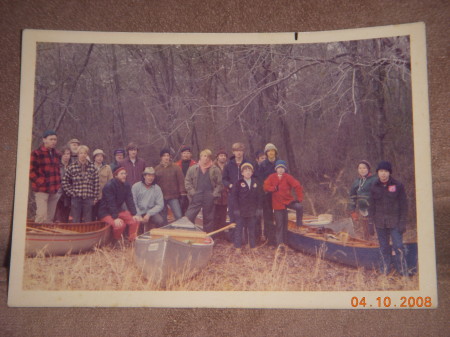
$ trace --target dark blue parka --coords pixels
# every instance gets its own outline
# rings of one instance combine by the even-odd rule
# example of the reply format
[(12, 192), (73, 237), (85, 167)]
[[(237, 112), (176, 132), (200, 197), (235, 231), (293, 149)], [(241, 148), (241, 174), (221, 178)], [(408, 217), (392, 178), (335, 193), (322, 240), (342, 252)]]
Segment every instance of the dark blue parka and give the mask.
[(400, 182), (390, 177), (387, 183), (383, 184), (379, 179), (373, 184), (371, 191), (371, 197), (372, 201), (369, 207), (369, 215), (377, 228), (396, 228), (402, 231), (406, 230), (407, 214), (407, 199), (404, 187)]
[(258, 179), (251, 178), (250, 188), (244, 178), (238, 180), (234, 185), (232, 191), (231, 196), (235, 205), (237, 205), (237, 210), (239, 210), (239, 216), (244, 217), (253, 217), (257, 215), (257, 212), (260, 212), (262, 208), (262, 197), (263, 193), (262, 186)]

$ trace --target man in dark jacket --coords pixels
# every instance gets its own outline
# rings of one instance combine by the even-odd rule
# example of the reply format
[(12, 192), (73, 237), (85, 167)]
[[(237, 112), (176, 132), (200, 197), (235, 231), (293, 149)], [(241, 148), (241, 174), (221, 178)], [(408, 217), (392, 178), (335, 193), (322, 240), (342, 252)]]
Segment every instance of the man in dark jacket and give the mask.
[(53, 221), (59, 194), (57, 193), (61, 186), (61, 182), (60, 163), (61, 157), (60, 153), (56, 151), (57, 136), (55, 131), (49, 130), (43, 134), (43, 141), (42, 145), (31, 153), (30, 164), (30, 171), (29, 176), (31, 183), (31, 187), (35, 195), (36, 207), (36, 216), (35, 221), (39, 223), (49, 223)]
[(119, 164), (126, 169), (127, 175), (127, 182), (132, 186), (137, 182), (141, 181), (142, 177), (142, 173), (145, 169), (146, 165), (145, 161), (138, 157), (138, 146), (132, 142), (128, 144), (126, 149), (127, 153), (127, 157)]
[[(375, 225), (379, 241), (382, 258), (382, 271), (387, 274), (390, 272), (391, 268), (392, 248), (393, 248), (395, 253), (394, 260), (396, 269), (401, 275), (405, 276), (408, 274), (406, 262), (404, 255), (405, 251), (403, 245), (402, 236), (406, 229), (407, 213), (407, 199), (404, 187), (400, 182), (392, 178), (392, 166), (390, 162), (383, 161), (378, 164), (377, 171), (378, 179), (371, 188), (371, 197), (372, 201), (369, 207), (369, 215)], [(394, 247), (390, 246), (390, 238)]]
[(180, 203), (179, 201), (180, 197), (186, 196), (185, 181), (181, 168), (172, 162), (169, 148), (160, 150), (160, 156), (161, 160), (160, 164), (155, 167), (156, 177), (156, 182), (160, 187), (163, 193), (164, 201), (164, 207), (160, 214), (163, 218), (165, 226), (168, 222), (168, 205), (171, 209), (175, 220), (176, 220), (182, 217), (182, 213)]
[[(128, 224), (128, 238), (130, 242), (135, 240), (139, 223), (142, 219), (137, 213), (134, 203), (130, 185), (126, 180), (127, 175), (126, 171), (123, 167), (119, 167), (113, 174), (114, 177), (107, 183), (103, 189), (101, 202), (98, 216), (101, 220), (111, 225), (113, 229), (113, 236), (115, 240), (119, 240)], [(122, 210), (122, 204), (125, 203), (128, 210)]]
[(112, 173), (113, 172), (120, 166), (121, 166), (121, 162), (123, 161), (125, 155), (125, 151), (122, 149), (115, 149), (113, 153), (114, 159), (112, 163), (110, 165)]
[(243, 163), (241, 166), (242, 178), (237, 181), (234, 185), (231, 196), (235, 205), (234, 215), (237, 220), (237, 224), (234, 236), (234, 244), (235, 248), (240, 249), (242, 244), (242, 236), (243, 230), (248, 230), (248, 235), (250, 248), (256, 248), (255, 227), (258, 219), (262, 211), (262, 187), (259, 181), (252, 177), (254, 169), (250, 163)]
[[(240, 167), (243, 163), (248, 162), (244, 157), (245, 145), (242, 143), (233, 143), (232, 148), (233, 156), (231, 156), (229, 162), (225, 166), (222, 173), (222, 181), (225, 188), (231, 193), (234, 185), (236, 181), (242, 178)], [(231, 222), (236, 222), (235, 218), (234, 213), (235, 206), (232, 199), (228, 199), (228, 212)]]
[[(182, 145), (181, 149), (180, 150), (181, 155), (181, 159), (175, 163), (182, 169), (182, 171), (185, 178), (189, 168), (196, 164), (196, 163), (197, 162), (192, 159), (192, 154), (191, 149), (190, 147), (186, 145)], [(186, 213), (186, 211), (189, 205), (189, 200), (186, 195), (182, 195), (179, 200), (182, 213), (184, 216)]]
[[(265, 193), (263, 200), (263, 218), (264, 232), (270, 246), (276, 246), (275, 230), (273, 209), (272, 206), (272, 193)], [(266, 158), (259, 166), (257, 173), (258, 177), (262, 183), (267, 179), (269, 175), (275, 173), (275, 164), (278, 159), (278, 151), (274, 144), (268, 143), (265, 147), (264, 151)]]

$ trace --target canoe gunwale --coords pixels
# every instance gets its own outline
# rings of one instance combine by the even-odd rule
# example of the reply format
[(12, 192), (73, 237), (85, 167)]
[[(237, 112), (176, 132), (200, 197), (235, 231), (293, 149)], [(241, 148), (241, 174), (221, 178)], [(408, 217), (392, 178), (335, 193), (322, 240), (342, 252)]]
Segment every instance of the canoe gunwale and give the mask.
[[(35, 256), (42, 252), (47, 256), (60, 256), (68, 254), (75, 254), (90, 251), (96, 246), (106, 245), (109, 242), (111, 234), (111, 225), (100, 221), (78, 224), (70, 223), (41, 223), (27, 222), (27, 229), (30, 228), (26, 233), (26, 256)], [(99, 227), (92, 231), (85, 231), (69, 233), (65, 232), (32, 232), (33, 227), (37, 228), (42, 227), (66, 229), (76, 227), (82, 228), (83, 227), (88, 228), (93, 225)]]

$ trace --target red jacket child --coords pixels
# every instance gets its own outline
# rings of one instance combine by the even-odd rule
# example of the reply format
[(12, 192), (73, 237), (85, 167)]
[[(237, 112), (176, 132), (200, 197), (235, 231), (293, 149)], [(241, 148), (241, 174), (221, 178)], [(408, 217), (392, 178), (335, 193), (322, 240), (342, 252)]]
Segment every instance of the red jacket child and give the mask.
[(291, 202), (295, 200), (292, 194), (292, 189), (294, 189), (298, 199), (301, 202), (303, 199), (303, 189), (299, 181), (297, 180), (291, 175), (287, 173), (284, 173), (280, 175), (277, 173), (272, 173), (264, 182), (264, 191), (268, 192), (272, 192), (272, 206), (274, 210), (284, 210)]

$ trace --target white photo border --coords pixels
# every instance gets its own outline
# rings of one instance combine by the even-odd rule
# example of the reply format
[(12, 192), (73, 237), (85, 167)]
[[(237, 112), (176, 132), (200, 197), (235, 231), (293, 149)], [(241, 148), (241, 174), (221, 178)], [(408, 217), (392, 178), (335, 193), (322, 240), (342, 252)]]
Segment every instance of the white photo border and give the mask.
[[(425, 26), (423, 22), (398, 25), (332, 31), (288, 33), (141, 33), (85, 32), (41, 30), (25, 30), (23, 34), (19, 124), (15, 197), (8, 306), (45, 307), (181, 307), (238, 308), (305, 308), (352, 309), (351, 299), (365, 297), (374, 302), (377, 297), (390, 297), (398, 303), (401, 297), (432, 297), (432, 308), (437, 307), (437, 291), (431, 162), (430, 133), (427, 74)], [(122, 44), (203, 44), (301, 44), (357, 40), (401, 36), (410, 35), (411, 61), (411, 75), (417, 217), (418, 259), (420, 263), (419, 290), (413, 291), (373, 291), (287, 292), (283, 291), (243, 292), (210, 291), (206, 292), (178, 291), (32, 291), (23, 289), (23, 275), (25, 252), (25, 243), (29, 169), (28, 165), (32, 138), (34, 94), (37, 42), (71, 43)]]

